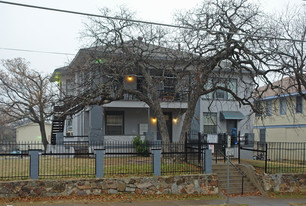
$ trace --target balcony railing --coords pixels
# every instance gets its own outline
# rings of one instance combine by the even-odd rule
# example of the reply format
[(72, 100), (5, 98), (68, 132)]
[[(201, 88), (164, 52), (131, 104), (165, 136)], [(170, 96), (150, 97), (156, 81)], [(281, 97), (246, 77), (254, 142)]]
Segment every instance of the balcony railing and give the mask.
[[(162, 90), (158, 90), (158, 97), (160, 101), (165, 102), (172, 102), (181, 101), (185, 102), (189, 100), (189, 92), (187, 91), (178, 92), (174, 92)], [(124, 94), (122, 100), (131, 101), (139, 100), (136, 95), (130, 94)]]

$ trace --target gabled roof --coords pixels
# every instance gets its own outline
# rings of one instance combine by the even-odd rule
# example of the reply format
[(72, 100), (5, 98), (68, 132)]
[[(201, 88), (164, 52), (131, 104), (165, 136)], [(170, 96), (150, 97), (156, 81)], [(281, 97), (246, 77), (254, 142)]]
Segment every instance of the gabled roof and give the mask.
[[(268, 99), (286, 96), (292, 96), (297, 95), (299, 90), (298, 87), (298, 83), (296, 79), (296, 77), (286, 77), (272, 83), (273, 86), (269, 85), (266, 85), (258, 88), (254, 93), (255, 96), (261, 95), (261, 98), (264, 99)], [(301, 89), (302, 93), (306, 93), (306, 88), (302, 85), (301, 84)]]

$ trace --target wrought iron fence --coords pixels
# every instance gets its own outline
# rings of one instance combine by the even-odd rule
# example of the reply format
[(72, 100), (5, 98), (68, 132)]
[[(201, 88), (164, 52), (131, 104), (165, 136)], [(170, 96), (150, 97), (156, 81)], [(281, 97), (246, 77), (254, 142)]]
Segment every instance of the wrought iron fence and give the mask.
[(143, 176), (149, 176), (153, 175), (152, 156), (151, 148), (158, 145), (148, 142), (144, 144), (138, 149), (140, 150), (136, 150), (132, 142), (105, 142), (104, 146), (105, 148), (104, 168), (104, 172), (105, 176), (126, 176), (130, 175)]
[(29, 154), (29, 150), (34, 149), (42, 150), (43, 146), (41, 142), (0, 142), (0, 180), (13, 179), (25, 179), (29, 178), (30, 173), (29, 166), (30, 161)]
[[(267, 172), (270, 173), (305, 173), (306, 171), (306, 142), (268, 142), (267, 145), (267, 155), (266, 159), (267, 163)], [(262, 146), (263, 145), (259, 145), (259, 147)]]
[(32, 142), (16, 143), (8, 142), (6, 143), (0, 142), (0, 180), (11, 179), (28, 179), (30, 175), (30, 158), (29, 151), (33, 149), (39, 150), (39, 179), (49, 178), (70, 177), (94, 177), (96, 173), (96, 159), (95, 150), (103, 148), (105, 152), (103, 165), (105, 177), (122, 176), (149, 176), (153, 175), (153, 160), (152, 149), (161, 149), (161, 175), (182, 174), (196, 174), (203, 173), (203, 156), (202, 149), (196, 145), (191, 143), (187, 144), (173, 143), (163, 143), (159, 141), (145, 142), (142, 149), (136, 149), (132, 142), (99, 142), (95, 143), (86, 141), (78, 142), (69, 141), (65, 142), (61, 145), (49, 145), (45, 150), (40, 143)]

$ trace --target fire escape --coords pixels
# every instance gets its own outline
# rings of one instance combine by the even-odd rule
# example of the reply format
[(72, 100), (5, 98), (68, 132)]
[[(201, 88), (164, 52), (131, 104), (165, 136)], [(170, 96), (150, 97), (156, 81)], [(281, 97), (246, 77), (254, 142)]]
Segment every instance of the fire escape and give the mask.
[(61, 106), (54, 106), (54, 113), (52, 122), (51, 139), (51, 143), (52, 145), (56, 145), (56, 133), (59, 132), (63, 132), (64, 130), (65, 115), (63, 115), (62, 108)]

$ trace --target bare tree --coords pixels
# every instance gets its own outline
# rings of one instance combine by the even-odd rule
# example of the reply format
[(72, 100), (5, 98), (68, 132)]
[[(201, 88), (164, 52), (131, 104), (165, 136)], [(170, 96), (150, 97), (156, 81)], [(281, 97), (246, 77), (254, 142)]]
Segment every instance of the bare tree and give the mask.
[(290, 85), (286, 84), (285, 86), (279, 86), (277, 90), (282, 90), (287, 93), (292, 93), (292, 91), (297, 92), (306, 99), (306, 97), (303, 92), (306, 87), (305, 69), (306, 63), (306, 13), (305, 8), (301, 7), (300, 8), (287, 6), (286, 10), (277, 15), (273, 18), (271, 17), (275, 35), (277, 39), (290, 39), (286, 41), (281, 41), (275, 40), (272, 45), (275, 49), (275, 54), (274, 58), (275, 62), (275, 67), (279, 69), (278, 72), (279, 79), (286, 77), (290, 77)]
[[(251, 4), (244, 0), (227, 1), (225, 0), (211, 1), (206, 0), (198, 7), (185, 13), (176, 14), (176, 22), (177, 28), (167, 28), (127, 21), (135, 16), (127, 10), (122, 8), (116, 16), (122, 20), (92, 18), (86, 28), (84, 36), (94, 41), (90, 48), (82, 51), (87, 57), (71, 64), (71, 71), (79, 74), (82, 84), (78, 84), (81, 88), (77, 89), (81, 95), (77, 95), (76, 99), (84, 104), (99, 104), (120, 99), (125, 94), (133, 95), (148, 104), (157, 119), (163, 141), (169, 142), (169, 137), (164, 116), (160, 104), (162, 100), (160, 96), (159, 86), (168, 82), (172, 77), (175, 87), (170, 92), (176, 93), (180, 92), (181, 98), (185, 98), (184, 91), (186, 91), (188, 108), (182, 111), (185, 116), (179, 142), (184, 142), (186, 132), (189, 131), (196, 105), (200, 96), (219, 90), (226, 91), (242, 105), (249, 105), (254, 108), (253, 104), (253, 97), (250, 92), (254, 87), (259, 87), (255, 78), (263, 74), (263, 80), (269, 79), (265, 77), (270, 71), (263, 72), (263, 65), (270, 66), (266, 63), (271, 60), (271, 49), (267, 50), (268, 45), (266, 37), (268, 30), (263, 21), (264, 17), (257, 6)], [(222, 79), (232, 75), (249, 75), (251, 81), (240, 78), (245, 88), (244, 94), (237, 94), (236, 89)], [(122, 84), (122, 79), (130, 75), (139, 78), (139, 87), (135, 88)], [(104, 16), (115, 16), (107, 9), (100, 10)]]
[(3, 122), (0, 123), (4, 124), (19, 121), (27, 119), (39, 125), (43, 144), (46, 149), (48, 143), (45, 128), (45, 122), (50, 116), (51, 106), (54, 99), (54, 94), (50, 85), (49, 78), (48, 76), (43, 76), (37, 72), (29, 69), (28, 64), (24, 59), (18, 58), (10, 60), (3, 60), (2, 63), (5, 68), (1, 70), (0, 79), (0, 91), (1, 89), (0, 104), (1, 114), (7, 118), (2, 118)]

